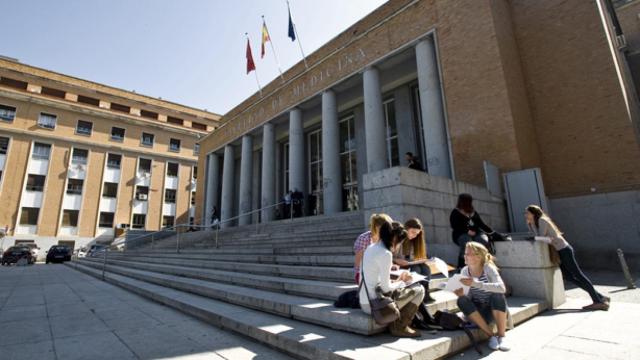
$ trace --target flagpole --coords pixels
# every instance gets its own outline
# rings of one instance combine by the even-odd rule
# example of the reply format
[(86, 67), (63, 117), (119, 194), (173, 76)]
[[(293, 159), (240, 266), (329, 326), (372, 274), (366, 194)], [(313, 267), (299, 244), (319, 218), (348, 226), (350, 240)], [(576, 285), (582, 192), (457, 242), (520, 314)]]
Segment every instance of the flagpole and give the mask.
[(273, 41), (270, 36), (270, 32), (268, 30), (265, 19), (264, 20), (264, 15), (262, 15), (263, 23), (263, 25), (267, 31), (267, 33), (269, 37), (269, 42), (272, 49), (273, 54), (274, 52), (274, 57), (276, 61), (277, 65), (280, 75), (281, 79), (284, 80), (283, 74), (281, 68), (279, 60), (273, 44)]
[[(296, 38), (298, 42), (302, 57), (306, 68), (308, 69), (308, 65), (306, 59), (300, 40), (300, 38), (297, 32), (297, 28), (294, 22), (291, 20)], [(289, 2), (288, 0), (286, 1), (287, 5), (290, 18), (291, 16), (291, 14)]]
[[(257, 73), (257, 69), (254, 64), (254, 68), (253, 71), (255, 75), (256, 82), (259, 89), (260, 96), (262, 97), (262, 91), (261, 86), (259, 82)], [(249, 33), (245, 33), (245, 35), (248, 41), (250, 42), (250, 40), (248, 34)], [(253, 58), (253, 55), (252, 56)]]

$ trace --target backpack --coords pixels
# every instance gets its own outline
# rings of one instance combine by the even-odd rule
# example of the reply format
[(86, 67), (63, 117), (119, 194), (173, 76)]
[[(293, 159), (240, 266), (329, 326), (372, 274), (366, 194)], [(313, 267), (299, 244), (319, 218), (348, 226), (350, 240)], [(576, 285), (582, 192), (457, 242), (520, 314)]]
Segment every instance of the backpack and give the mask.
[(477, 343), (474, 336), (468, 328), (464, 327), (464, 321), (460, 317), (455, 314), (450, 313), (441, 311), (437, 311), (434, 316), (436, 323), (443, 328), (443, 330), (455, 331), (456, 330), (463, 330), (467, 335), (471, 341), (472, 345), (479, 355), (482, 355), (482, 352)]
[(351, 308), (356, 309), (360, 308), (359, 297), (357, 290), (353, 290), (342, 293), (334, 303), (335, 308)]

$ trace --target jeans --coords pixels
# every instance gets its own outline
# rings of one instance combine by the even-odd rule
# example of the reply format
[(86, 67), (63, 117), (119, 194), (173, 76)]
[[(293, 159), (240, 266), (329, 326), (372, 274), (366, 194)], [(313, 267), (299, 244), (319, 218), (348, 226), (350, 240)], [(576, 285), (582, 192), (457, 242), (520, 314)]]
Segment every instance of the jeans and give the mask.
[(564, 278), (570, 281), (585, 291), (588, 292), (594, 303), (603, 303), (603, 295), (596, 291), (591, 282), (581, 270), (577, 263), (574, 250), (571, 246), (568, 246), (558, 251), (561, 262), (560, 267)]
[(487, 323), (493, 322), (493, 316), (492, 312), (493, 310), (505, 312), (507, 308), (505, 294), (496, 293), (492, 293), (487, 304), (474, 301), (468, 296), (462, 296), (457, 298), (457, 306), (467, 317), (477, 310)]
[(457, 243), (459, 247), (458, 265), (459, 270), (465, 266), (464, 255), (466, 244), (471, 241), (474, 241), (482, 244), (488, 248), (489, 244), (489, 239), (487, 235), (483, 233), (478, 232), (475, 236), (471, 237), (470, 235), (466, 234), (460, 235), (457, 240)]

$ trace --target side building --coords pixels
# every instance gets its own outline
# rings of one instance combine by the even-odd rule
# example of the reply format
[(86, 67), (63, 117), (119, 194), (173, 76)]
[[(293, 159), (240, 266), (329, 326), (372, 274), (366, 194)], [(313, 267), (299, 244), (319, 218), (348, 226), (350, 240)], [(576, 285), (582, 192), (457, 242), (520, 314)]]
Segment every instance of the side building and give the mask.
[(7, 236), (1, 241), (4, 248), (19, 242), (33, 242), (43, 250), (54, 244), (65, 244), (78, 248), (94, 241), (109, 241), (122, 229), (128, 228), (152, 231), (179, 223), (187, 223), (194, 218), (197, 171), (198, 141), (217, 126), (220, 117), (216, 114), (57, 73), (5, 59), (0, 59), (0, 213), (0, 226), (7, 229)]

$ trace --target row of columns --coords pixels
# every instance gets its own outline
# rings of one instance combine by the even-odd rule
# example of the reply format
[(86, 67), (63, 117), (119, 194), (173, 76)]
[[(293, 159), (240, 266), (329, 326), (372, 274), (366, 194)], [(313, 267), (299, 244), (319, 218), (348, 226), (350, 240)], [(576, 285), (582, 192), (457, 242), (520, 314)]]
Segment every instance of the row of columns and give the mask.
[[(441, 86), (434, 41), (432, 37), (427, 37), (415, 46), (421, 113), (427, 157), (425, 163), (431, 175), (451, 178), (451, 164), (449, 154), (448, 136), (442, 100)], [(342, 184), (340, 150), (340, 137), (336, 93), (332, 90), (327, 90), (322, 93), (322, 160), (323, 182), (323, 209), (325, 214), (332, 214), (342, 211)], [(364, 69), (363, 78), (364, 110), (365, 120), (365, 141), (367, 164), (366, 173), (382, 170), (387, 167), (386, 126), (379, 70), (372, 66)], [(289, 113), (289, 186), (291, 190), (296, 189), (304, 193), (305, 187), (304, 134), (302, 114), (300, 109), (294, 108)], [(261, 193), (261, 208), (272, 205), (276, 202), (275, 183), (275, 132), (273, 124), (268, 123), (263, 126)], [(251, 203), (252, 193), (251, 189), (253, 140), (251, 134), (242, 136), (239, 196), (239, 215), (252, 211)], [(224, 153), (220, 220), (232, 218), (235, 165), (233, 145), (225, 145)], [(218, 203), (217, 193), (220, 163), (219, 155), (212, 153), (207, 161), (206, 200), (206, 221), (210, 224), (210, 215), (214, 205)], [(261, 211), (262, 222), (273, 220), (274, 215), (274, 207)], [(251, 223), (251, 215), (244, 215), (239, 218), (239, 226)], [(223, 222), (223, 227), (230, 225)]]

